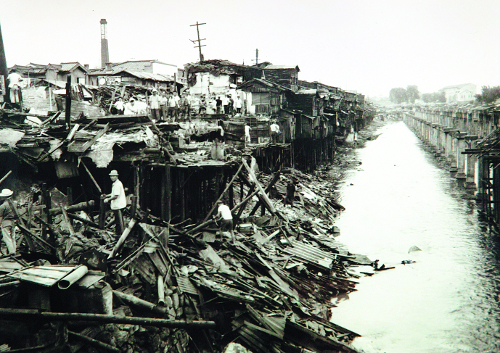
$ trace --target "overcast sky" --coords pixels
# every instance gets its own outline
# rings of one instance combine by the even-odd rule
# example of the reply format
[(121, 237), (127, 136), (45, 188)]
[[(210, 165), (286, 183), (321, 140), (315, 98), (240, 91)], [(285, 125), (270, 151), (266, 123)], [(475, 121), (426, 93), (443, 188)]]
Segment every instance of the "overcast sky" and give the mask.
[(36, 63), (43, 64), (76, 61), (94, 68), (100, 67), (100, 19), (107, 19), (110, 62), (117, 62), (136, 59), (155, 59), (180, 66), (198, 60), (198, 51), (190, 40), (197, 39), (195, 23), (207, 23), (199, 28), (205, 59), (224, 59), (237, 63), (254, 64), (255, 52), (259, 48), (259, 61), (269, 61), (275, 64), (298, 65), (300, 69), (299, 79), (319, 82), (359, 92), (369, 96), (388, 96), (390, 88), (417, 85), (421, 93), (434, 92), (445, 86), (472, 82), (477, 85), (500, 85), (500, 46), (497, 41), (500, 35), (500, 0), (255, 0), (251, 1), (229, 0), (133, 0), (0, 0), (0, 22), (8, 66)]

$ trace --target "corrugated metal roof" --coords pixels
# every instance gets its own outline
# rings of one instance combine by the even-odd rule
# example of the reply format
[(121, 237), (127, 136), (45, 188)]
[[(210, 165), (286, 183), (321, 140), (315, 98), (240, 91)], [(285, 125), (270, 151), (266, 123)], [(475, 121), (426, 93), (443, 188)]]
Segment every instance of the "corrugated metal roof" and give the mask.
[(291, 244), (292, 246), (284, 249), (284, 252), (303, 260), (329, 270), (332, 266), (333, 262), (336, 258), (336, 254), (324, 251), (311, 245), (296, 241), (292, 241)]
[(71, 63), (62, 63), (61, 66), (60, 70), (63, 71), (71, 71), (80, 64), (77, 63), (75, 62)]
[(298, 66), (284, 65), (269, 65), (264, 68), (265, 69), (294, 69), (298, 68)]

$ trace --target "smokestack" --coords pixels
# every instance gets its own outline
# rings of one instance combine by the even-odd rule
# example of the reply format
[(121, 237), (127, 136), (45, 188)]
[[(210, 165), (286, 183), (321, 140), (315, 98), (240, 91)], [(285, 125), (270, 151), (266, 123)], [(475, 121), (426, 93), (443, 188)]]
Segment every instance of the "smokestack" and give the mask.
[(109, 52), (108, 48), (107, 31), (107, 23), (106, 19), (101, 19), (100, 21), (101, 35), (101, 68), (105, 68), (107, 63), (109, 63)]

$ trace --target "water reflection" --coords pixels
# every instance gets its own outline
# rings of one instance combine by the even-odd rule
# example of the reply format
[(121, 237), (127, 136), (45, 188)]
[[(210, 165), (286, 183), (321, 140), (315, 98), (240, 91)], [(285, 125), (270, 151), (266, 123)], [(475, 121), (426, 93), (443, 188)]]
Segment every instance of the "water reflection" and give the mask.
[[(475, 202), (464, 198), (466, 194), (448, 172), (441, 168), (431, 153), (425, 151), (421, 143), (402, 122), (389, 124), (379, 129), (380, 136), (356, 152), (362, 164), (348, 176), (341, 188), (342, 202), (346, 209), (337, 222), (341, 230), (340, 240), (351, 252), (364, 254), (373, 259), (380, 259), (380, 263), (397, 268), (359, 279), (358, 291), (352, 293), (333, 310), (333, 321), (363, 335), (357, 344), (367, 351), (403, 353), (420, 352), (475, 352), (500, 351), (499, 329), (500, 325), (499, 305), (500, 281), (498, 236), (479, 221)], [(408, 253), (408, 248), (417, 245), (423, 251)], [(416, 260), (413, 264), (402, 265), (401, 260)]]

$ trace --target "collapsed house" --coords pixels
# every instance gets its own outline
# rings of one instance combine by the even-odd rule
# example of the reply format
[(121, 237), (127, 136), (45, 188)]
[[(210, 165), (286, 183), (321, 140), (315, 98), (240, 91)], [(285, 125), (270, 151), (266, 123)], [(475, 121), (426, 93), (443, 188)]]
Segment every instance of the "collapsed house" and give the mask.
[[(148, 94), (150, 88), (123, 82), (91, 89), (93, 102), (105, 111), (102, 116), (83, 111), (67, 116), (61, 111), (49, 112), (45, 115), (21, 112), (4, 105), (1, 110), (1, 187), (14, 189), (18, 212), (18, 234), (21, 238), (19, 252), (0, 257), (0, 318), (8, 325), (1, 325), (1, 350), (32, 349), (57, 351), (69, 345), (73, 352), (83, 350), (85, 343), (106, 351), (149, 351), (170, 350), (180, 352), (222, 351), (230, 342), (241, 344), (252, 352), (323, 351), (355, 352), (348, 344), (358, 334), (330, 322), (331, 297), (354, 290), (355, 281), (348, 266), (371, 264), (367, 258), (351, 254), (335, 241), (334, 218), (342, 208), (335, 198), (332, 182), (319, 177), (303, 174), (326, 162), (334, 162), (336, 144), (343, 142), (338, 127), (352, 128), (348, 122), (366, 123), (374, 114), (360, 96), (329, 87), (293, 89), (253, 75), (260, 74), (258, 68), (248, 70), (249, 76), (243, 75), (242, 67), (232, 68), (235, 88), (228, 83), (226, 88), (245, 93), (248, 106), (269, 105), (258, 114), (245, 113), (238, 116), (193, 116), (191, 120), (156, 123), (147, 115), (119, 116), (106, 112), (113, 95)], [(127, 191), (126, 228), (122, 234), (113, 234), (113, 216), (100, 197), (111, 190), (110, 169), (117, 170)], [(218, 200), (223, 200), (233, 212), (237, 242), (232, 246), (213, 218)], [(278, 121), (283, 135), (277, 143), (270, 142), (270, 119)], [(283, 205), (290, 184), (299, 188), (294, 205)], [(252, 126), (251, 142), (244, 142), (244, 125)], [(239, 73), (247, 80), (238, 83)]]

